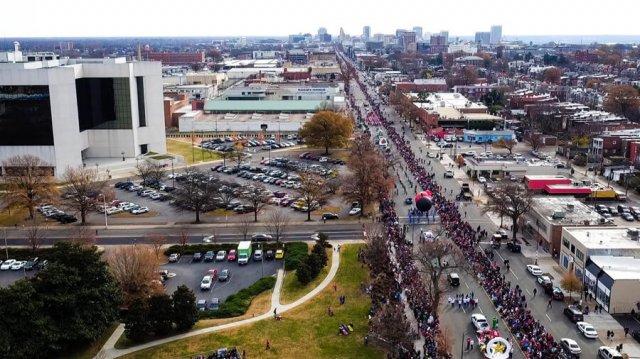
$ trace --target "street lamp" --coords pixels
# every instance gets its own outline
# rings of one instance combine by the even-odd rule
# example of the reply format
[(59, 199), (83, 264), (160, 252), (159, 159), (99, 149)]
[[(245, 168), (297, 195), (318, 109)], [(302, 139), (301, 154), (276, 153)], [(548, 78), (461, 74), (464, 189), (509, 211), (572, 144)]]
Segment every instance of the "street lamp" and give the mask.
[(123, 151), (121, 151), (122, 159), (123, 163), (125, 160), (125, 152)]
[(174, 166), (174, 162), (175, 158), (173, 157), (171, 157), (171, 163), (172, 179), (172, 187), (175, 187), (175, 177)]

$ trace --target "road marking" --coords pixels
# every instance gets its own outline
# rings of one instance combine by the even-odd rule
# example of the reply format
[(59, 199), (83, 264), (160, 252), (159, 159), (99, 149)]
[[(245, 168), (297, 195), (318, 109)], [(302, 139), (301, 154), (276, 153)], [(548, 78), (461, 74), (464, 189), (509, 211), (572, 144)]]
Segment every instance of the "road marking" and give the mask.
[(494, 251), (500, 258), (504, 263), (505, 258), (501, 256), (501, 255), (498, 251)]
[(463, 282), (467, 288), (468, 289), (470, 289), (469, 285), (465, 282), (467, 281), (463, 281)]
[(552, 321), (548, 314), (545, 314), (545, 315), (551, 323), (551, 321)]
[(484, 315), (484, 312), (480, 306), (478, 306), (478, 308), (483, 315)]
[(527, 288), (525, 288), (525, 291), (528, 293), (526, 294), (531, 294)]
[(514, 273), (512, 269), (510, 269), (510, 271), (517, 281), (518, 279), (519, 281), (519, 279), (515, 273)]

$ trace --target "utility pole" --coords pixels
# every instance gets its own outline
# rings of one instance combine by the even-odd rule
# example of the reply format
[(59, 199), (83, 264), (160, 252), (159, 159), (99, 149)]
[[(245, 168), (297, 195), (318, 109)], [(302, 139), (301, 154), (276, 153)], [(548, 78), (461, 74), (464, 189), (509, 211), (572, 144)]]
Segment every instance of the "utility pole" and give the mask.
[(7, 229), (5, 228), (3, 229), (4, 235), (4, 239), (5, 249), (6, 259), (9, 259), (8, 249), (7, 240)]

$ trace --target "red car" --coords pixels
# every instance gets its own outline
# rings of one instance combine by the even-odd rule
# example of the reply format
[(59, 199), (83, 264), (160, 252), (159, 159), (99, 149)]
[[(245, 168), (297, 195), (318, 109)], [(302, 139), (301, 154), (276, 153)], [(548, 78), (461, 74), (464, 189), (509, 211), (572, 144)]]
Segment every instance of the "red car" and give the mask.
[(227, 256), (227, 260), (230, 261), (235, 261), (237, 257), (236, 254), (236, 250), (232, 250), (234, 249), (230, 250)]

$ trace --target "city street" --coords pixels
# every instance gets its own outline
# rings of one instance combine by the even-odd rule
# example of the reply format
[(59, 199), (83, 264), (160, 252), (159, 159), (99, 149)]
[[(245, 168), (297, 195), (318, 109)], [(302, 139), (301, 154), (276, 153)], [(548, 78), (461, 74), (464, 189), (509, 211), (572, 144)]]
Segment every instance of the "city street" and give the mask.
[[(529, 308), (533, 313), (535, 318), (543, 323), (556, 340), (566, 337), (575, 339), (581, 347), (584, 357), (595, 357), (599, 346), (603, 343), (599, 340), (584, 339), (575, 326), (563, 314), (564, 305), (560, 302), (553, 302), (551, 308), (547, 308), (549, 297), (541, 293), (533, 299), (533, 290), (537, 285), (539, 293), (541, 288), (535, 283), (535, 278), (527, 273), (524, 267), (532, 262), (520, 254), (514, 254), (504, 249), (496, 250), (497, 260), (509, 259), (512, 268), (505, 275), (510, 278), (513, 285), (519, 285), (528, 296)], [(414, 134), (408, 136), (413, 153), (425, 153), (425, 158), (432, 163), (426, 166), (429, 171), (435, 174), (435, 178), (442, 187), (442, 192), (452, 199), (461, 191), (461, 182), (472, 182), (455, 179), (444, 179), (444, 172), (448, 169), (439, 161), (426, 156), (427, 151), (437, 152), (441, 151), (438, 147), (428, 149)], [(459, 333), (453, 338), (454, 348), (462, 348), (464, 343), (461, 333), (472, 334), (474, 329), (470, 323), (470, 311), (450, 308), (444, 302), (442, 314), (442, 321), (445, 327), (450, 326), (453, 333)], [(480, 300), (478, 310), (489, 319), (497, 315), (490, 299), (472, 276), (467, 273), (461, 275), (462, 284), (456, 291), (452, 291), (451, 295), (458, 293), (468, 293), (473, 291)], [(465, 213), (469, 223), (473, 226), (478, 226), (490, 233), (494, 233), (498, 228), (481, 210), (480, 206), (472, 202), (468, 202), (459, 204), (461, 213)], [(404, 205), (404, 198), (414, 196), (416, 191), (408, 190), (406, 194), (400, 190), (395, 199), (398, 213), (402, 215), (408, 211), (408, 206)], [(402, 133), (402, 125), (404, 121), (389, 107), (383, 107), (385, 113), (392, 116), (397, 131)], [(357, 86), (351, 86), (358, 102), (364, 101), (364, 97)], [(410, 177), (405, 177), (401, 166), (401, 173), (400, 180), (406, 182), (411, 181), (415, 186), (416, 182), (408, 171)], [(501, 332), (513, 341), (502, 321), (499, 327)], [(477, 351), (473, 353), (464, 353), (464, 357), (477, 358), (481, 357)], [(463, 357), (458, 350), (454, 350), (454, 356)], [(590, 316), (585, 316), (585, 321), (590, 321)], [(395, 149), (392, 143), (390, 148)]]

